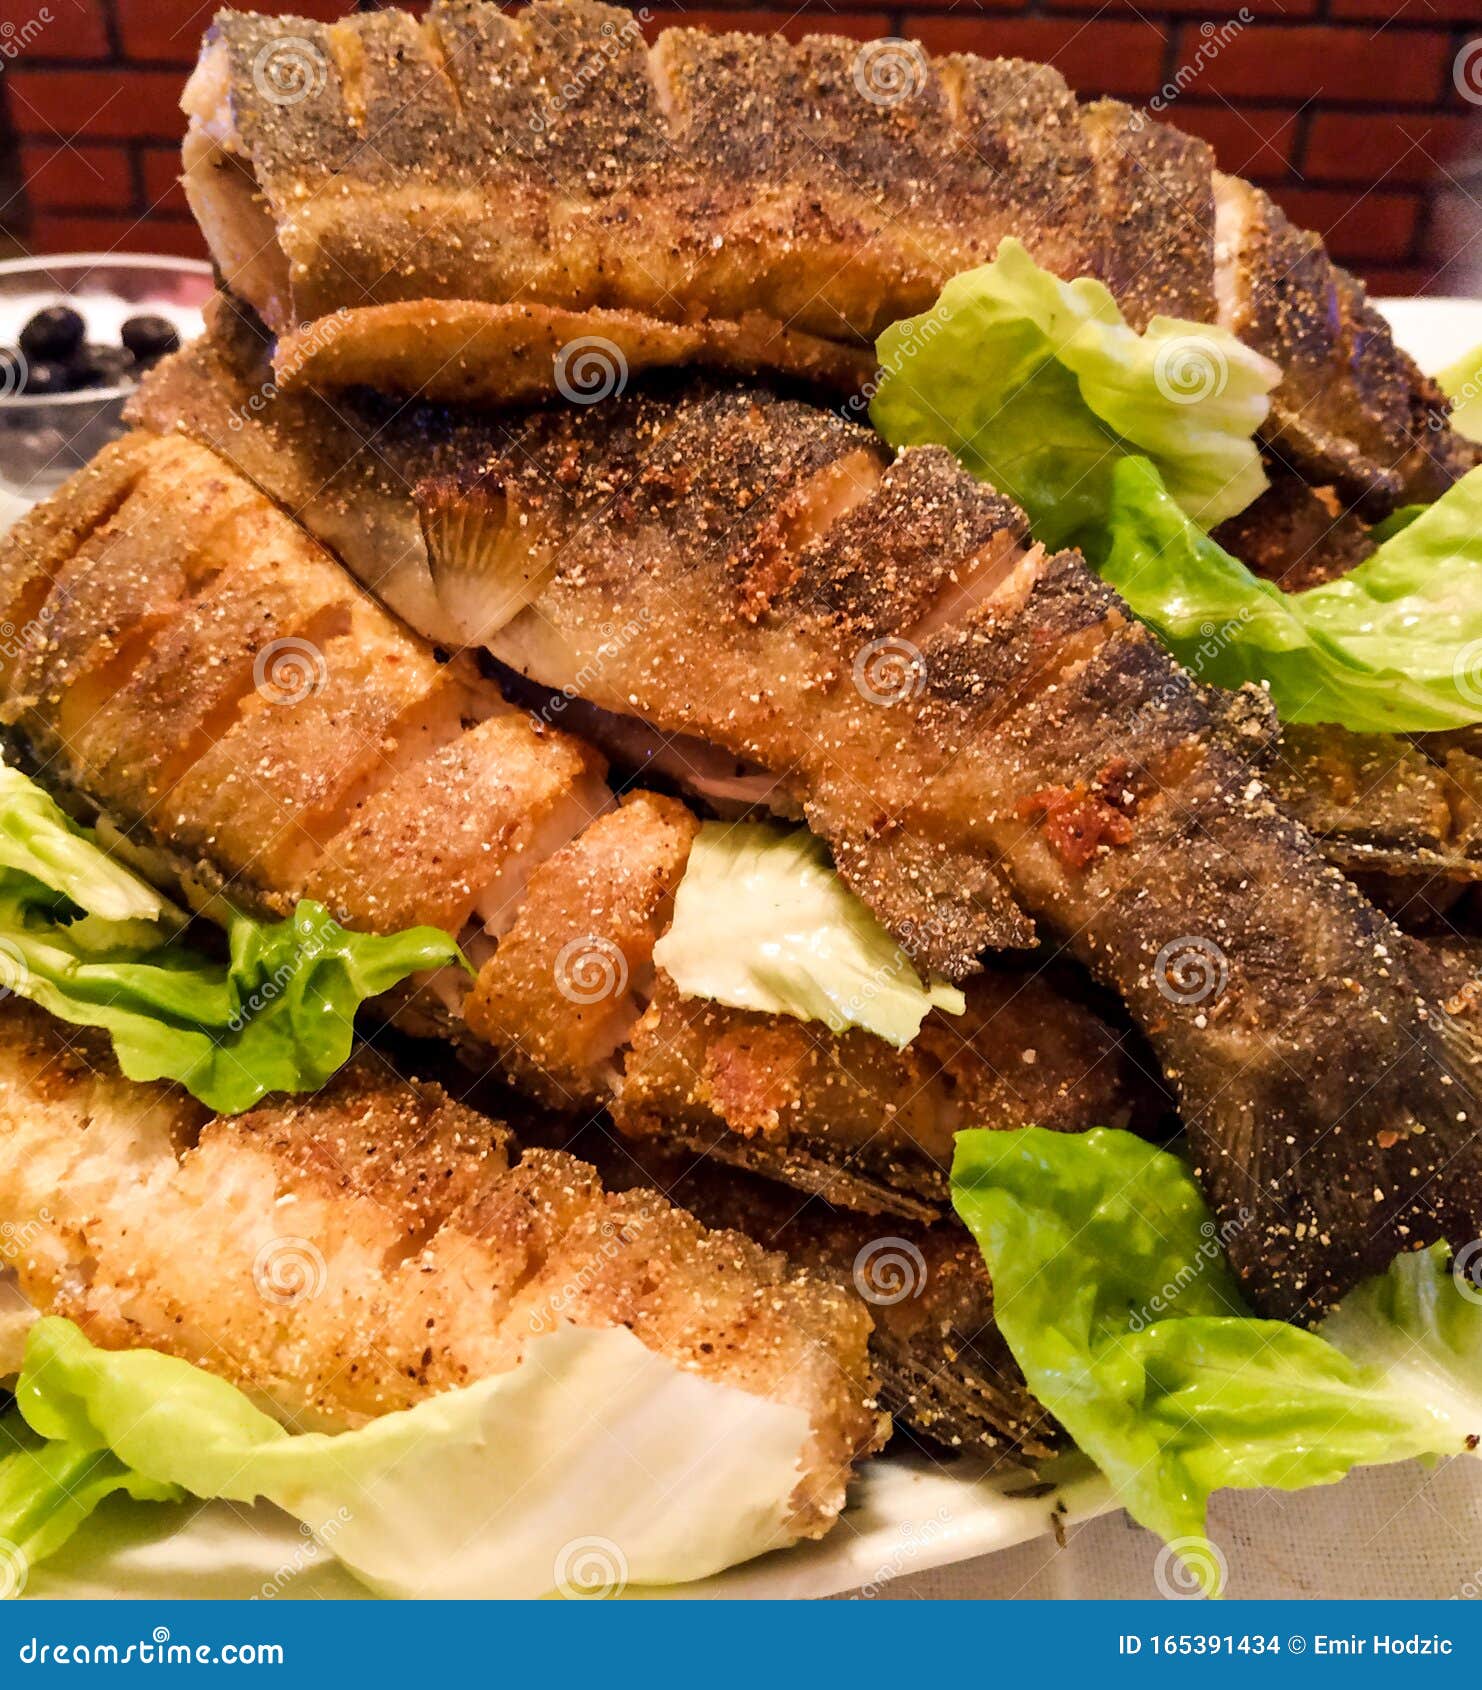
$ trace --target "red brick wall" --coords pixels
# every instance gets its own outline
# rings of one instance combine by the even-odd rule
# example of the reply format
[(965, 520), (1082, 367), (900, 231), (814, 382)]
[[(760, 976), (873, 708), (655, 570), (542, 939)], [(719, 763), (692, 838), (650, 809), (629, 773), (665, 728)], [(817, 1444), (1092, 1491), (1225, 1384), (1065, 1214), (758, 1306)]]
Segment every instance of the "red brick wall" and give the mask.
[[(1240, 0), (916, 0), (889, 7), (804, 0), (797, 8), (654, 4), (654, 29), (680, 18), (798, 35), (813, 28), (866, 37), (889, 34), (917, 37), (930, 49), (1048, 58), (1082, 94), (1110, 93), (1141, 104), (1210, 140), (1223, 167), (1269, 185), (1295, 218), (1325, 234), (1336, 254), (1384, 291), (1482, 291), (1482, 0), (1245, 0), (1243, 25)], [(0, 226), (37, 251), (102, 247), (202, 251), (174, 178), (181, 82), (217, 0), (0, 0), (0, 148), (8, 158), (10, 198), (0, 208)], [(347, 0), (293, 0), (283, 9), (324, 18), (350, 10)]]

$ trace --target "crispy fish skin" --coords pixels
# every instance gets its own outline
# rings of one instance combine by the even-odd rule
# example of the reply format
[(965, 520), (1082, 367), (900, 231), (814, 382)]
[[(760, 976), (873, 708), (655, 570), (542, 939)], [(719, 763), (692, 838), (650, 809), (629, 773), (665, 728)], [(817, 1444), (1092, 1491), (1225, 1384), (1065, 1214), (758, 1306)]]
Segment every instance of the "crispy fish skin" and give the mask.
[(530, 1149), (516, 1160), (509, 1131), (426, 1085), (394, 1079), (378, 1057), (358, 1059), (310, 1099), (269, 1100), (245, 1116), (215, 1118), (178, 1089), (124, 1082), (103, 1054), (20, 999), (0, 1007), (0, 1204), (22, 1289), (37, 1308), (73, 1319), (103, 1348), (151, 1347), (184, 1357), (267, 1400), (300, 1429), (343, 1429), (518, 1365), (530, 1336), (568, 1323), (597, 1329), (622, 1325), (676, 1366), (806, 1411), (812, 1428), (801, 1463), (791, 1528), (799, 1536), (821, 1536), (841, 1509), (851, 1465), (881, 1444), (888, 1424), (875, 1407), (865, 1305), (824, 1276), (800, 1272), (738, 1233), (710, 1230), (653, 1192), (608, 1193), (592, 1168), (557, 1150)]
[(187, 91), (186, 191), (226, 279), (283, 338), (279, 377), (321, 386), (360, 380), (450, 399), (509, 399), (555, 383), (560, 342), (601, 335), (637, 367), (696, 359), (742, 373), (770, 367), (837, 383), (859, 379), (861, 350), (889, 323), (927, 308), (950, 276), (989, 260), (1011, 234), (1059, 276), (1099, 275), (1140, 328), (1157, 312), (1226, 325), (1284, 369), (1271, 414), (1272, 443), (1307, 476), (1383, 511), (1403, 497), (1431, 497), (1474, 458), (1445, 424), (1446, 400), (1396, 347), (1361, 288), (1259, 190), (1215, 171), (1209, 148), (1110, 100), (1081, 107), (1049, 66), (910, 50), (906, 98), (870, 98), (875, 48), (837, 37), (779, 38), (670, 28), (649, 48), (632, 14), (587, 0), (539, 0), (515, 20), (479, 0), (438, 0), (423, 19), (381, 10), (328, 24), (223, 11), (215, 20)]
[(1296, 592), (1339, 578), (1354, 568), (1376, 549), (1368, 527), (1352, 509), (1344, 509), (1330, 489), (1313, 488), (1291, 472), (1268, 461), (1269, 486), (1248, 508), (1216, 528), (1213, 537), (1258, 575), (1279, 585), (1284, 591)]
[[(464, 656), (443, 662), (360, 591), (332, 557), (217, 456), (182, 436), (137, 435), (109, 446), (96, 464), (16, 526), (0, 545), (0, 619), (31, 607), (17, 644), (27, 660), (0, 689), (0, 723), (42, 780), (97, 812), (165, 878), (184, 878), (197, 903), (215, 893), (281, 914), (303, 895), (320, 899), (352, 926), (382, 933), (428, 922), (460, 935), (479, 972), (472, 986), (458, 969), (419, 984), (396, 1009), (402, 1023), (453, 1035), (477, 1063), (497, 1059), (510, 1078), (545, 1102), (586, 1114), (616, 1101), (639, 1022), (658, 991), (652, 960), (698, 821), (675, 799), (642, 792), (616, 807), (599, 758), (579, 741), (509, 706)], [(1092, 1125), (1091, 1105), (1119, 1117), (1128, 1111), (1128, 1068), (1097, 1017), (1046, 987), (1026, 982), (952, 1033), (950, 1059), (899, 1056), (861, 1035), (849, 1048), (848, 1073), (869, 1076), (875, 1131), (849, 1139), (827, 1129), (846, 1076), (844, 1053), (825, 1042), (810, 1046), (811, 1080), (746, 1157), (768, 1172), (816, 1171), (822, 1145), (840, 1166), (887, 1148), (896, 1165), (929, 1175), (934, 1200), (869, 1179), (870, 1206), (935, 1213), (951, 1145), (943, 1120), (983, 1126)], [(655, 1060), (669, 1034), (645, 1023), (642, 1129), (731, 1145), (755, 1131), (745, 1100), (710, 1085), (702, 1112), (693, 1101), (700, 1081), (673, 1055)], [(240, 615), (215, 612), (252, 601), (296, 665), (281, 696), (256, 671), (275, 641), (242, 640)], [(1062, 1029), (1042, 1068), (1024, 1069), (1021, 1002), (1036, 1002)], [(683, 1028), (684, 1060), (713, 1075), (724, 1030), (698, 1023)], [(956, 1097), (940, 1085), (918, 1098), (922, 1063), (951, 1070)], [(1096, 1085), (1081, 1093), (1076, 1055), (1095, 1053)]]
[[(947, 1209), (954, 1133), (973, 1119), (1049, 1121), (1068, 1131), (1130, 1124), (1132, 1105), (1124, 1059), (1109, 1030), (1091, 1015), (1067, 1013), (1067, 1000), (1038, 977), (991, 970), (967, 983), (964, 1015), (929, 1014), (913, 1044), (899, 1051), (856, 1029), (836, 1035), (819, 1026), (685, 998), (661, 975), (632, 1036), (610, 1115), (626, 1136), (652, 1146), (672, 1141), (677, 1122), (713, 1157), (746, 1168), (760, 1149), (764, 1172), (776, 1150), (789, 1157), (791, 1185), (857, 1211), (910, 1215), (904, 1195), (915, 1194), (914, 1217), (925, 1222)], [(979, 1045), (990, 1037), (997, 1055), (992, 1065), (977, 1059)]]
[[(1395, 927), (1321, 856), (1309, 834), (1280, 810), (1212, 702), (1073, 552), (1047, 557), (1026, 544), (1023, 515), (933, 447), (888, 459), (875, 437), (818, 409), (753, 388), (633, 392), (599, 405), (487, 419), (280, 395), (269, 453), (220, 426), (232, 390), (204, 379), (235, 356), (221, 343), (164, 371), (139, 402), (144, 419), (212, 437), (318, 533), (338, 532), (342, 557), (364, 579), (377, 569), (364, 534), (394, 535), (402, 580), (426, 597), (404, 491), (417, 486), (426, 538), (454, 533), (453, 514), (477, 512), (498, 574), (535, 549), (545, 561), (528, 577), (529, 606), (486, 636), (498, 656), (543, 683), (710, 742), (777, 779), (831, 846), (840, 870), (921, 962), (961, 976), (973, 968), (994, 908), (978, 894), (985, 876), (1123, 998), (1176, 1088), (1197, 1161), (1253, 1300), (1272, 1313), (1313, 1316), (1399, 1251), (1442, 1236), (1464, 1243), (1482, 1227), (1482, 1171), (1473, 1139), (1476, 1042), (1415, 990)], [(432, 577), (461, 574), (468, 559), (432, 556)], [(938, 868), (919, 892), (922, 857)], [(358, 533), (342, 517), (364, 503)]]
[[(1075, 553), (1046, 557), (1023, 545), (1023, 519), (936, 449), (904, 453), (808, 525), (825, 440), (837, 455), (866, 447), (833, 419), (753, 390), (619, 405), (606, 453), (601, 410), (533, 417), (510, 454), (469, 467), (553, 547), (559, 561), (528, 610), (494, 635), (493, 649), (552, 686), (586, 674), (595, 700), (711, 740), (762, 768), (781, 772), (865, 900), (913, 946), (881, 867), (880, 839), (929, 840), (998, 865), (1032, 916), (1122, 996), (1176, 1084), (1199, 1164), (1221, 1213), (1254, 1216), (1231, 1250), (1256, 1299), (1284, 1313), (1318, 1308), (1420, 1236), (1466, 1238), (1482, 1213), (1482, 1169), (1472, 1142), (1473, 1080), (1455, 1069), (1459, 1030), (1422, 1001), (1407, 973), (1395, 929), (1331, 868), (1226, 743), (1204, 696)], [(613, 604), (644, 624), (645, 638), (593, 667), (595, 617)], [(871, 683), (867, 653), (905, 652), (908, 684)], [(1177, 967), (1211, 968), (1213, 990), (1189, 997)], [(917, 947), (938, 968), (969, 960)], [(452, 493), (436, 481), (427, 496), (445, 504)]]
[[(677, 403), (642, 398), (633, 406), (597, 406), (587, 432), (601, 436), (595, 471), (586, 461), (595, 440), (583, 438), (572, 412), (514, 413), (512, 418), (346, 397), (335, 402), (299, 390), (261, 401), (263, 342), (227, 300), (212, 310), (212, 333), (156, 370), (137, 396), (133, 414), (145, 428), (183, 432), (209, 446), (296, 515), (371, 589), (418, 630), (456, 648), (483, 633), (451, 608), (444, 581), (434, 582), (420, 513), (407, 492), (420, 482), (446, 486), (460, 510), (478, 489), (491, 488), (490, 527), (507, 522), (515, 553), (539, 551), (541, 532), (558, 538), (574, 525), (605, 516), (608, 477), (666, 477), (696, 493), (684, 512), (694, 543), (714, 548), (724, 542), (729, 517), (707, 507), (742, 495), (741, 477), (753, 484), (786, 471), (785, 489), (768, 495), (750, 514), (749, 563), (756, 593), (772, 590), (774, 568), (790, 569), (790, 555), (836, 502), (848, 523), (849, 507), (883, 477), (886, 453), (868, 432), (804, 407), (770, 408), (760, 428), (749, 428), (745, 389)], [(841, 780), (834, 793), (838, 814), (808, 808), (807, 820), (829, 839), (841, 869), (896, 929), (917, 935), (913, 950), (927, 965), (957, 973), (984, 948), (1026, 948), (1035, 942), (1035, 926), (1011, 893), (1004, 874), (980, 852), (954, 850), (937, 830), (879, 826), (869, 788)], [(991, 504), (947, 466), (945, 454), (915, 454), (908, 460), (932, 476), (924, 495), (895, 485), (865, 512), (902, 555), (876, 572), (874, 550), (883, 534), (834, 524), (836, 542), (849, 538), (839, 567), (848, 580), (833, 589), (868, 596), (882, 619), (901, 609), (903, 590), (927, 614), (935, 596), (950, 606), (956, 590), (956, 559), (982, 546), (992, 560), (1023, 533), (1022, 516), (1005, 502)], [(677, 675), (690, 661), (693, 621), (710, 613), (692, 580), (686, 610), (664, 606), (657, 620), (614, 573), (613, 594), (603, 613), (587, 624), (581, 649), (546, 627), (538, 612), (519, 617), (503, 633), (497, 654), (523, 672), (625, 714), (635, 713), (621, 676), (643, 652), (656, 669), (666, 657)], [(755, 655), (727, 645), (711, 655), (733, 664), (725, 685), (747, 690)], [(654, 459), (673, 420), (686, 424), (664, 458)], [(709, 471), (682, 461), (696, 441), (709, 455)], [(785, 799), (797, 784), (780, 768), (779, 794)], [(569, 591), (562, 581), (546, 582), (545, 598)], [(528, 648), (530, 639), (550, 636), (547, 652)], [(771, 426), (785, 415), (792, 425), (784, 434)]]
[[(280, 913), (301, 896), (332, 896), (341, 914), (382, 932), (412, 911), (460, 928), (480, 894), (544, 818), (572, 834), (609, 801), (599, 759), (572, 740), (549, 745), (530, 720), (508, 708), (465, 658), (441, 664), (219, 459), (183, 438), (136, 436), (117, 442), (54, 502), (79, 511), (65, 556), (50, 544), (50, 528), (63, 519), (44, 504), (5, 538), (1, 614), (17, 626), (18, 658), (4, 680), (0, 718), (56, 783), (100, 797), (112, 820), (210, 867), (218, 888)], [(425, 759), (475, 748), (473, 767), (487, 773), (497, 738), (499, 779), (465, 780), (444, 805), (436, 851), (406, 823), (397, 800), (418, 783)], [(117, 483), (122, 490), (107, 506), (89, 506), (92, 488)], [(334, 869), (342, 863), (359, 871), (337, 885)]]
[(1482, 749), (1474, 730), (1412, 736), (1351, 733), (1335, 725), (1290, 726), (1281, 733), (1264, 768), (1276, 800), (1314, 834), (1325, 853), (1409, 934), (1473, 928), (1482, 873)]
[(1354, 734), (1336, 725), (1293, 725), (1283, 730), (1266, 767), (1274, 796), (1318, 837), (1331, 858), (1350, 871), (1431, 874), (1464, 882), (1482, 878), (1482, 763), (1475, 751), (1439, 735), (1409, 739), (1396, 735)]

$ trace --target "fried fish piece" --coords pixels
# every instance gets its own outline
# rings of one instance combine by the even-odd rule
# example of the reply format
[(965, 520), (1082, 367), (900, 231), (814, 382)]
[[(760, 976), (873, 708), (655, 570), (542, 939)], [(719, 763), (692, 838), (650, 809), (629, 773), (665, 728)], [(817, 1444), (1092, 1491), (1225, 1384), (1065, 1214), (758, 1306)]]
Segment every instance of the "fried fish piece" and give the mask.
[[(426, 570), (449, 618), (523, 674), (670, 733), (691, 734), (769, 776), (831, 847), (839, 870), (923, 966), (964, 978), (984, 946), (1027, 915), (1120, 996), (1174, 1085), (1206, 1190), (1232, 1229), (1231, 1256), (1254, 1299), (1268, 1312), (1314, 1315), (1404, 1247), (1474, 1237), (1482, 1220), (1476, 1039), (1416, 990), (1394, 925), (1321, 855), (1312, 837), (1280, 809), (1211, 700), (1073, 551), (1048, 557), (1030, 541), (1022, 513), (934, 447), (890, 455), (876, 437), (826, 411), (749, 386), (635, 389), (596, 406), (483, 417), (349, 399), (275, 402), (272, 452), (251, 445), (252, 474), (320, 534), (337, 527), (342, 557), (365, 580), (379, 565), (338, 515), (364, 500), (363, 529), (394, 533), (403, 579), (420, 579), (407, 488), (415, 488)], [(214, 406), (185, 363), (141, 402), (144, 416), (209, 432)]]
[[(610, 1113), (622, 1132), (649, 1145), (673, 1144), (678, 1131), (717, 1160), (774, 1175), (784, 1168), (790, 1184), (852, 1210), (908, 1216), (926, 1223), (948, 1208), (954, 1134), (972, 1121), (1050, 1122), (1067, 1131), (1129, 1124), (1146, 1113), (1119, 1042), (1104, 1024), (1036, 974), (1005, 968), (986, 971), (967, 983), (963, 1015), (929, 1014), (913, 1044), (900, 1051), (857, 1029), (836, 1035), (820, 1026), (683, 997), (662, 974), (631, 1039)], [(978, 1054), (990, 1046), (996, 1055), (990, 1064)]]
[(1065, 1446), (1063, 1434), (1030, 1391), (994, 1321), (992, 1289), (981, 1253), (968, 1232), (951, 1219), (928, 1227), (901, 1220), (888, 1226), (761, 1178), (678, 1152), (657, 1140), (621, 1140), (595, 1126), (572, 1137), (566, 1147), (596, 1165), (609, 1189), (655, 1188), (711, 1226), (737, 1230), (866, 1299), (872, 1314), (871, 1355), (896, 1426), (941, 1447), (1030, 1467)]
[(1219, 525), (1212, 536), (1256, 574), (1294, 593), (1338, 578), (1363, 561), (1375, 548), (1368, 525), (1352, 510), (1344, 507), (1331, 488), (1314, 488), (1287, 469), (1267, 459), (1267, 489), (1243, 511)]
[[(1482, 1213), (1482, 1162), (1474, 1142), (1473, 1042), (1416, 992), (1391, 927), (1286, 819), (1244, 759), (1232, 754), (1206, 699), (1075, 553), (1048, 557), (1030, 543), (1021, 514), (933, 448), (888, 457), (861, 431), (790, 401), (745, 389), (536, 415), (514, 433), (509, 446), (419, 487), (435, 579), (450, 508), (479, 507), (508, 546), (531, 536), (554, 561), (522, 611), (487, 636), (496, 655), (528, 675), (704, 740), (779, 777), (857, 891), (923, 964), (962, 978), (982, 941), (969, 923), (942, 920), (954, 884), (977, 890), (961, 863), (1003, 876), (1020, 907), (1120, 994), (1177, 1087), (1198, 1163), (1221, 1211), (1259, 1210), (1259, 1228), (1232, 1246), (1254, 1296), (1282, 1313), (1323, 1304), (1420, 1234), (1461, 1236)], [(644, 627), (644, 638), (612, 651), (597, 631), (615, 604)]]
[[(1383, 511), (1403, 497), (1434, 496), (1473, 456), (1446, 423), (1446, 400), (1395, 345), (1359, 282), (1331, 264), (1318, 238), (1294, 228), (1264, 191), (1215, 171), (1209, 147), (1112, 100), (1081, 106), (1050, 66), (956, 54), (934, 60), (913, 45), (664, 29), (650, 48), (633, 14), (588, 0), (539, 0), (515, 19), (482, 0), (437, 0), (422, 18), (385, 8), (326, 24), (227, 11), (217, 14), (186, 92), (185, 189), (224, 278), (281, 335), (277, 379), (323, 386), (359, 382), (450, 399), (509, 400), (539, 387), (592, 397), (573, 364), (594, 351), (627, 367), (701, 361), (738, 373), (771, 368), (850, 383), (869, 370), (869, 344), (887, 324), (927, 308), (950, 276), (987, 261), (1010, 234), (1060, 277), (1100, 276), (1139, 328), (1158, 312), (1227, 326), (1283, 368), (1268, 427), (1273, 443), (1309, 478)], [(879, 99), (874, 80), (895, 67), (906, 85)]]
[(1276, 800), (1315, 834), (1325, 854), (1406, 927), (1430, 925), (1463, 902), (1482, 881), (1482, 765), (1473, 736), (1355, 734), (1336, 725), (1293, 725), (1283, 730), (1264, 768)]
[(508, 1128), (452, 1101), (437, 1087), (394, 1078), (377, 1055), (356, 1059), (317, 1095), (266, 1101), (245, 1116), (217, 1118), (176, 1088), (123, 1081), (101, 1047), (14, 997), (0, 1005), (0, 1213), (22, 1290), (38, 1310), (74, 1319), (103, 1348), (152, 1347), (184, 1358), (253, 1393), (298, 1429), (344, 1429), (519, 1365), (530, 1335), (565, 1325), (625, 1328), (677, 1366), (805, 1411), (812, 1429), (802, 1459), (789, 1529), (797, 1536), (820, 1536), (839, 1514), (852, 1465), (881, 1445), (888, 1425), (875, 1406), (865, 1305), (825, 1276), (800, 1271), (735, 1231), (712, 1231), (652, 1191), (606, 1192), (593, 1168), (558, 1150), (515, 1151)]
[[(8, 737), (50, 785), (85, 801), (163, 879), (183, 878), (199, 904), (215, 894), (284, 914), (300, 896), (321, 899), (351, 926), (383, 932), (428, 922), (458, 935), (479, 974), (445, 969), (396, 1000), (400, 1023), (454, 1036), (477, 1065), (491, 1062), (542, 1102), (588, 1114), (611, 1104), (625, 1125), (741, 1153), (751, 1165), (830, 1185), (837, 1198), (921, 1216), (942, 1204), (953, 1125), (1015, 1126), (1030, 1118), (1069, 1128), (1128, 1118), (1130, 1072), (1114, 1038), (1094, 1014), (1044, 983), (1021, 977), (955, 1027), (900, 1053), (863, 1034), (833, 1042), (761, 1016), (752, 1034), (791, 1045), (796, 1091), (761, 1133), (752, 1101), (714, 1080), (738, 1055), (729, 1029), (684, 1015), (673, 1029), (650, 1006), (671, 1000), (651, 961), (699, 823), (679, 800), (639, 792), (618, 805), (588, 747), (507, 704), (466, 656), (443, 661), (359, 590), (329, 555), (222, 460), (181, 436), (137, 436), (120, 441), (0, 543), (0, 618), (30, 611), (18, 637), (22, 659), (0, 691)], [(1021, 1063), (1028, 1006), (1058, 1030), (1034, 1070)], [(851, 1130), (840, 1130), (840, 1099), (848, 1094), (861, 1112)]]

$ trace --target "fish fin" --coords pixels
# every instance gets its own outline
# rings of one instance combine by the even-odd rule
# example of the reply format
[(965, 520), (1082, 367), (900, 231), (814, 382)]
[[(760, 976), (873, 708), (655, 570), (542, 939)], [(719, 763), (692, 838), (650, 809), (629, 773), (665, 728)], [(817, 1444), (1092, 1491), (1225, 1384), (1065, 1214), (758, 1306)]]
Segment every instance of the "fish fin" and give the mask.
[(782, 1146), (743, 1138), (723, 1130), (713, 1135), (700, 1135), (688, 1141), (694, 1149), (730, 1165), (774, 1179), (827, 1201), (834, 1207), (930, 1224), (947, 1212), (950, 1195), (946, 1173), (934, 1168), (893, 1166), (867, 1171), (830, 1159), (824, 1146), (816, 1152), (795, 1137)]
[(522, 525), (512, 497), (493, 476), (474, 480), (443, 476), (426, 478), (416, 486), (414, 497), (435, 591), (442, 605), (469, 644), (484, 644), (536, 599), (555, 568), (555, 549), (544, 545)]

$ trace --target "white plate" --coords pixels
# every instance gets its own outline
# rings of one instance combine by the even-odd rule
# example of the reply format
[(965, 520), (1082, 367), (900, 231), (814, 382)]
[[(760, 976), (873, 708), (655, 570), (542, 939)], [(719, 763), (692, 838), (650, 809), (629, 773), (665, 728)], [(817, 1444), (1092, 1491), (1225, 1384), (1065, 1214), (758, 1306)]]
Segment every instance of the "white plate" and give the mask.
[[(848, 1510), (826, 1539), (777, 1552), (703, 1581), (645, 1594), (689, 1598), (814, 1598), (862, 1588), (866, 1595), (898, 1578), (1021, 1544), (1055, 1529), (1086, 1520), (1110, 1507), (1109, 1489), (1101, 1476), (1077, 1459), (1053, 1494), (1024, 1495), (1033, 1486), (1022, 1472), (998, 1478), (972, 1473), (965, 1464), (937, 1465), (919, 1458), (893, 1457), (871, 1463), (851, 1488)], [(225, 1503), (171, 1507), (121, 1502), (105, 1505), (59, 1554), (32, 1572), (25, 1594), (42, 1598), (290, 1598), (363, 1597), (368, 1594), (292, 1519), (266, 1504), (250, 1510)]]
[[(965, 1463), (936, 1464), (916, 1455), (894, 1455), (871, 1462), (851, 1489), (849, 1507), (827, 1539), (778, 1553), (666, 1594), (690, 1598), (822, 1597), (859, 1589), (868, 1594), (899, 1579), (1018, 1545), (1112, 1509), (1109, 1486), (1085, 1465), (1071, 1464), (1054, 1494), (1028, 1496), (1024, 1475), (989, 1476)], [(253, 1510), (222, 1504), (172, 1509), (116, 1502), (105, 1506), (62, 1553), (33, 1573), (26, 1593), (39, 1597), (357, 1597), (366, 1594), (293, 1520), (266, 1506)], [(1482, 341), (1482, 300), (1381, 300), (1401, 343), (1430, 371)], [(1419, 1469), (1406, 1469), (1407, 1491), (1426, 1482)], [(1300, 1499), (1286, 1498), (1286, 1508), (1300, 1508)]]
[(1416, 298), (1412, 299), (1379, 299), (1376, 304), (1390, 322), (1397, 341), (1428, 374), (1443, 369), (1474, 347), (1482, 346), (1482, 300), (1459, 298)]

